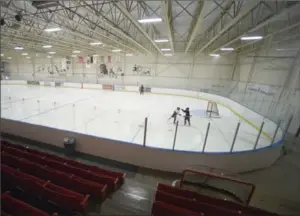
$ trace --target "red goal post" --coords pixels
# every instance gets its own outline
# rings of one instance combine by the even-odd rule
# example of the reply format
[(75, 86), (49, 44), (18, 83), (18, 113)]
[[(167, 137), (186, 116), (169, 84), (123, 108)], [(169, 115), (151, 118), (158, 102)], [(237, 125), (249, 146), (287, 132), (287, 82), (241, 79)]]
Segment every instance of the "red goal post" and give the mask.
[(189, 185), (193, 185), (193, 187), (200, 187), (206, 189), (212, 188), (214, 191), (218, 191), (220, 194), (231, 195), (238, 198), (239, 202), (248, 205), (250, 202), (252, 197), (255, 190), (255, 185), (251, 183), (236, 179), (224, 176), (225, 175), (220, 175), (208, 173), (189, 169), (185, 169), (181, 174), (181, 178), (179, 184), (179, 188), (184, 188), (189, 187), (188, 189), (192, 190)]
[(214, 101), (208, 101), (207, 105), (206, 114), (210, 117), (220, 117), (218, 106), (216, 102)]

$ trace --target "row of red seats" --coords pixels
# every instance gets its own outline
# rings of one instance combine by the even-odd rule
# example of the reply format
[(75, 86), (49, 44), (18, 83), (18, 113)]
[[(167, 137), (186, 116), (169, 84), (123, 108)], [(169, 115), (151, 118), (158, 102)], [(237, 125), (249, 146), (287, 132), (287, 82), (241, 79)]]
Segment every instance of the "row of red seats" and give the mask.
[(96, 198), (103, 200), (106, 198), (107, 192), (107, 186), (102, 184), (97, 183), (84, 179), (72, 174), (73, 175), (66, 174), (50, 168), (27, 160), (23, 158), (16, 157), (5, 152), (1, 152), (1, 162), (12, 167), (19, 169), (24, 172), (35, 176), (45, 180), (49, 180), (55, 184), (71, 189), (82, 194), (89, 194)]
[[(6, 216), (12, 215), (17, 216), (22, 216), (26, 215), (35, 216), (50, 216), (49, 214), (38, 209), (34, 207), (33, 207), (26, 203), (11, 196), (9, 192), (6, 192), (1, 195), (1, 215)], [(51, 215), (53, 216), (57, 216), (57, 214), (55, 213)]]
[(6, 181), (11, 183), (11, 184), (19, 187), (26, 191), (28, 191), (33, 195), (42, 197), (50, 201), (55, 203), (62, 208), (67, 209), (72, 211), (76, 211), (80, 212), (84, 211), (88, 203), (89, 195), (83, 195), (73, 191), (56, 185), (51, 183), (50, 181), (46, 181), (18, 170), (6, 165), (1, 164), (1, 171), (2, 177), (6, 179)]
[(96, 173), (72, 166), (64, 163), (58, 162), (55, 160), (47, 159), (47, 157), (36, 156), (35, 154), (24, 151), (8, 146), (2, 146), (2, 150), (4, 150), (4, 152), (8, 152), (8, 153), (18, 157), (23, 158), (41, 165), (45, 165), (58, 171), (61, 171), (67, 174), (73, 174), (81, 177), (82, 178), (95, 182), (100, 184), (107, 185), (107, 189), (109, 193), (113, 191), (117, 190), (118, 186), (117, 184), (118, 178), (116, 178)]
[(248, 215), (255, 215), (274, 216), (277, 214), (270, 213), (253, 207), (245, 206), (233, 202), (210, 197), (191, 191), (178, 188), (163, 184), (158, 184), (155, 200), (153, 205), (152, 210), (154, 216), (161, 215), (170, 209), (170, 208), (178, 213), (182, 213), (184, 215), (206, 215), (215, 216), (220, 215), (225, 216)]
[(7, 146), (17, 148), (17, 149), (31, 153), (33, 153), (37, 155), (47, 157), (45, 158), (50, 159), (76, 167), (98, 174), (109, 176), (113, 177), (118, 179), (118, 186), (121, 186), (124, 182), (126, 175), (125, 173), (109, 170), (101, 168), (96, 166), (90, 165), (85, 164), (78, 161), (72, 160), (54, 155), (44, 152), (39, 151), (34, 149), (27, 148), (21, 145), (11, 144), (5, 141), (1, 141), (2, 146)]

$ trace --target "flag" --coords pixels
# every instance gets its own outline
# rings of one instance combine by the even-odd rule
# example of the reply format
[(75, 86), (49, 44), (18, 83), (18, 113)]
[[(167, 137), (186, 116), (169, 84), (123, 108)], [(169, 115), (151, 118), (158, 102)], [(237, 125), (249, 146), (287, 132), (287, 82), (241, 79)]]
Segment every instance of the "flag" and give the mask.
[(82, 56), (78, 56), (77, 61), (77, 63), (82, 64), (84, 64), (84, 57)]

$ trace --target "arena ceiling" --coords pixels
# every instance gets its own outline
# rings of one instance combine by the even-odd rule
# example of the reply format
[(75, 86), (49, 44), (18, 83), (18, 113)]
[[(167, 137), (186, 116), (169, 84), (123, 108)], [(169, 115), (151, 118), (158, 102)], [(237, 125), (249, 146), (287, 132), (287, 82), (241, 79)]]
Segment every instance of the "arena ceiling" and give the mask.
[[(299, 40), (300, 36), (300, 1), (267, 0), (263, 1), (255, 0), (161, 0), (95, 0), (85, 1), (81, 0), (63, 1), (39, 1), (1, 0), (1, 52), (12, 52), (16, 46), (20, 46), (30, 52), (49, 52), (42, 46), (51, 45), (51, 49), (60, 55), (71, 55), (74, 50), (78, 50), (85, 54), (96, 54), (102, 51), (109, 52), (118, 52), (129, 55), (133, 54), (154, 55), (159, 55), (183, 53), (206, 54), (217, 53), (221, 55), (231, 53), (241, 53), (257, 49), (262, 46), (275, 42), (279, 46), (284, 41)], [(139, 20), (148, 18), (161, 18), (162, 22), (148, 23), (141, 23)], [(244, 36), (263, 36), (261, 40), (240, 40)], [(48, 32), (44, 30), (59, 27), (60, 31)], [(155, 42), (159, 39), (167, 39), (169, 42)], [(219, 50), (222, 48), (230, 48), (235, 50)]]

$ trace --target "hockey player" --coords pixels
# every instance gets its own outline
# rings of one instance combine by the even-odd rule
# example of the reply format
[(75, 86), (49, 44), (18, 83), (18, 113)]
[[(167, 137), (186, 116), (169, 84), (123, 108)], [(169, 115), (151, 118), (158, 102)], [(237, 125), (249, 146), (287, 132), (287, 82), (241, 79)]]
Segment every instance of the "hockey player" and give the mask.
[(142, 84), (140, 87), (140, 94), (143, 95), (144, 93), (144, 86)]
[(175, 109), (174, 111), (170, 118), (167, 120), (171, 120), (169, 119), (173, 118), (173, 124), (175, 124), (176, 123), (177, 115), (180, 115), (179, 111), (180, 113), (180, 107), (177, 107), (176, 111)]
[(187, 121), (190, 127), (190, 117), (191, 117), (189, 108), (184, 109), (186, 110), (182, 109), (182, 110), (185, 114), (184, 119), (184, 124), (185, 126)]

